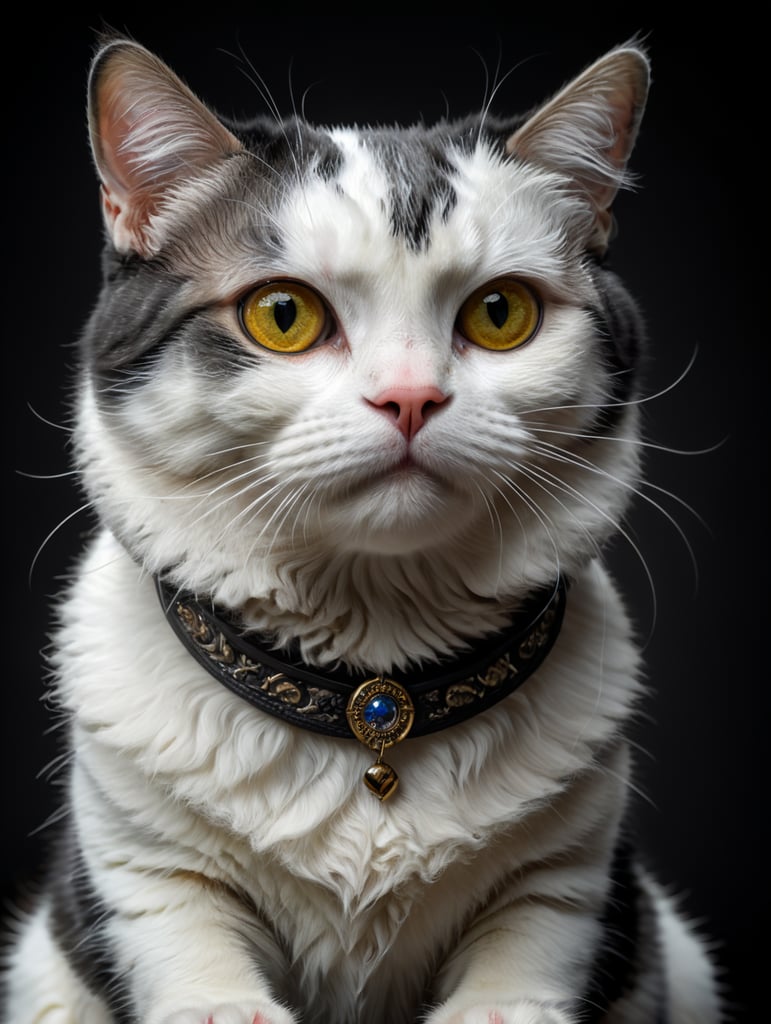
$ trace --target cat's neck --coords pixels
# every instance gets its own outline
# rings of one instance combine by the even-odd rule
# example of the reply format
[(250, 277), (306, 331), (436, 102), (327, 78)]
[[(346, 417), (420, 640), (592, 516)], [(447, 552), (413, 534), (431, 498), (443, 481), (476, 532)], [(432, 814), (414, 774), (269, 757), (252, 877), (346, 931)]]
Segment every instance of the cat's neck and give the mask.
[(274, 630), (282, 643), (298, 642), (305, 660), (321, 665), (342, 661), (354, 668), (365, 668), (380, 672), (419, 661), (432, 660), (462, 647), (465, 641), (505, 627), (512, 603), (475, 592), (455, 559), (433, 555), (430, 563), (422, 556), (397, 557), (362, 553), (340, 555), (325, 563), (321, 561), (282, 566), (276, 577), (282, 582), (263, 597), (247, 601), (241, 611), (247, 622), (259, 628)]
[(420, 662), (430, 662), (465, 648), (470, 642), (506, 627), (512, 614), (535, 586), (553, 583), (554, 574), (544, 573), (542, 579), (511, 581), (502, 594), (496, 594), (491, 569), (486, 580), (483, 559), (460, 555), (457, 550), (399, 557), (364, 553), (332, 553), (320, 550), (315, 554), (274, 551), (260, 562), (224, 573), (211, 596), (217, 604), (235, 613), (246, 626), (273, 635), (281, 646), (295, 646), (308, 664), (323, 666), (340, 662), (352, 668), (383, 672)]

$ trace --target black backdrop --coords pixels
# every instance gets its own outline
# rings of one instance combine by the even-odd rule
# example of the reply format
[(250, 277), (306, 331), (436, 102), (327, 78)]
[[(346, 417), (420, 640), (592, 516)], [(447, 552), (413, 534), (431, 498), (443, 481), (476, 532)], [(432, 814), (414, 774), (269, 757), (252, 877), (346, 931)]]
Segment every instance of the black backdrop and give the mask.
[[(95, 30), (106, 21), (160, 52), (196, 91), (224, 113), (245, 114), (265, 107), (246, 57), (263, 78), (282, 113), (303, 101), (308, 118), (322, 122), (433, 119), (479, 108), (485, 95), (485, 70), (502, 81), (493, 102), (494, 111), (526, 110), (611, 46), (641, 32), (647, 40), (654, 67), (652, 95), (633, 162), (641, 187), (617, 202), (620, 230), (611, 258), (645, 308), (651, 340), (646, 376), (646, 433), (653, 445), (702, 454), (676, 454), (651, 446), (646, 458), (651, 497), (667, 514), (640, 499), (628, 520), (654, 581), (659, 612), (645, 652), (652, 691), (639, 727), (639, 832), (650, 863), (715, 937), (740, 1021), (764, 1020), (760, 997), (768, 915), (765, 764), (769, 718), (768, 671), (762, 649), (769, 620), (765, 594), (768, 469), (766, 421), (767, 357), (749, 308), (754, 292), (746, 249), (754, 217), (748, 179), (733, 170), (752, 155), (757, 125), (732, 119), (731, 107), (745, 108), (752, 90), (750, 44), (725, 25), (672, 27), (645, 15), (575, 21), (508, 16), (386, 18), (277, 16), (152, 17), (126, 8), (60, 23), (27, 19), (22, 67), (5, 66), (4, 281), (5, 414), (11, 452), (4, 465), (7, 576), (2, 756), (5, 838), (0, 846), (5, 905), (36, 875), (46, 843), (46, 822), (59, 808), (56, 780), (45, 770), (61, 750), (43, 701), (42, 650), (51, 621), (49, 607), (91, 524), (68, 470), (66, 421), (74, 342), (98, 288), (101, 221), (85, 130), (85, 78)], [(652, 602), (646, 574), (629, 544), (617, 542), (609, 553), (643, 635), (651, 630)], [(684, 531), (699, 566), (696, 574), (679, 530)]]

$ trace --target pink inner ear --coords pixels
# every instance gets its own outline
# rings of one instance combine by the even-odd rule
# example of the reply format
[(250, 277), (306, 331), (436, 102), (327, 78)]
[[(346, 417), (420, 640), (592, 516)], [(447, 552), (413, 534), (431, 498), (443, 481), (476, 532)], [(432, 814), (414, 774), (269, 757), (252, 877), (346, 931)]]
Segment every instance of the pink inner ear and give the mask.
[(129, 92), (121, 92), (119, 80), (109, 80), (101, 93), (97, 122), (98, 126), (99, 166), (102, 178), (101, 191), (103, 215), (116, 247), (122, 251), (135, 251), (144, 255), (149, 253), (146, 230), (163, 194), (163, 184), (158, 169), (154, 171), (152, 162), (143, 166), (138, 147), (130, 144), (139, 141), (148, 130), (153, 128), (147, 115), (142, 115), (139, 103), (127, 110), (125, 104)]
[(227, 154), (241, 150), (238, 141), (219, 121), (160, 60), (136, 44), (125, 41), (107, 46), (96, 59), (90, 85), (90, 119), (92, 147), (102, 183), (102, 203), (105, 220), (117, 249), (148, 254), (151, 248), (149, 228), (151, 221), (174, 183), (189, 179)]
[(129, 151), (128, 144), (137, 134), (136, 128), (140, 119), (135, 103), (133, 119), (128, 116), (127, 107), (131, 92), (120, 73), (108, 74), (111, 69), (109, 64), (100, 78), (97, 95), (97, 133), (94, 142), (99, 168), (106, 185), (111, 190), (131, 191), (139, 183), (132, 180), (131, 172), (134, 155)]
[(102, 207), (105, 219), (108, 224), (114, 223), (121, 212), (121, 208), (119, 204), (113, 201), (112, 194), (109, 188), (102, 182), (100, 189), (102, 203)]

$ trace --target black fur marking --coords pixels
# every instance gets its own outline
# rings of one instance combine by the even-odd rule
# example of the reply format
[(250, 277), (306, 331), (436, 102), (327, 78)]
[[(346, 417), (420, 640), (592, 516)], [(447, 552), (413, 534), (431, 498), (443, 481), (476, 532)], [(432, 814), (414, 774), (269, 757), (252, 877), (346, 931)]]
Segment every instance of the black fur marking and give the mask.
[(190, 308), (179, 301), (180, 279), (165, 272), (153, 261), (143, 263), (138, 260), (127, 262), (105, 285), (101, 300), (81, 339), (82, 355), (91, 368), (97, 383), (97, 399), (102, 404), (110, 404), (133, 392), (158, 374), (158, 362), (168, 344), (184, 345), (194, 351), (194, 363), (201, 371), (216, 379), (242, 370), (245, 364), (258, 358), (256, 354), (250, 357), (230, 334), (205, 316), (205, 309)]
[(362, 133), (366, 144), (378, 153), (378, 163), (400, 184), (390, 192), (390, 212), (392, 233), (397, 237), (402, 238), (411, 250), (417, 252), (425, 250), (430, 242), (430, 224), (436, 213), (445, 222), (457, 203), (457, 195), (453, 183), (453, 166), (447, 155), (450, 144), (463, 151), (469, 147), (469, 133), (465, 124), (461, 127), (439, 126), (435, 128), (377, 129)]
[(596, 959), (589, 989), (585, 996), (586, 1009), (581, 1024), (590, 1024), (600, 1021), (611, 1005), (633, 986), (637, 970), (638, 945), (640, 934), (639, 888), (633, 870), (631, 848), (623, 841), (616, 850), (610, 876), (610, 888), (602, 918), (602, 938)]
[[(648, 894), (641, 885), (631, 843), (622, 837), (616, 848), (610, 874), (610, 887), (601, 919), (602, 935), (595, 958), (591, 979), (578, 1011), (581, 1024), (600, 1024), (615, 1002), (632, 992), (641, 973), (653, 963), (660, 967), (661, 955), (655, 911)], [(667, 1024), (664, 972), (660, 968), (658, 972), (661, 991), (657, 1016), (650, 1024)]]
[(411, 250), (418, 252), (427, 248), (430, 240), (430, 223), (438, 208), (442, 219), (446, 221), (457, 202), (457, 196), (448, 176), (450, 170), (449, 165), (439, 159), (436, 163), (427, 162), (422, 177), (419, 169), (415, 167), (416, 181), (406, 197), (400, 192), (393, 189), (391, 196), (391, 218), (392, 230), (395, 235), (403, 238)]
[(93, 994), (101, 998), (110, 1010), (116, 1024), (138, 1024), (136, 1016), (129, 1010), (130, 1002), (125, 984), (119, 972), (105, 932), (105, 925), (113, 912), (103, 903), (93, 887), (73, 829), (70, 825), (62, 836), (52, 866), (49, 885), (52, 895), (52, 908), (51, 917), (53, 937), (74, 972)]
[(98, 382), (97, 401), (104, 407), (120, 402), (134, 393), (149, 381), (156, 381), (165, 373), (174, 374), (173, 368), (165, 369), (161, 364), (168, 345), (181, 347), (193, 353), (192, 363), (197, 374), (207, 377), (212, 386), (255, 365), (261, 358), (257, 350), (250, 352), (240, 346), (234, 338), (218, 326), (214, 326), (195, 311), (168, 336), (158, 340), (154, 347), (143, 352), (129, 365), (112, 368), (95, 374)]
[(248, 349), (242, 346), (231, 334), (207, 318), (204, 311), (192, 315), (179, 327), (174, 336), (174, 342), (183, 346), (188, 351), (192, 352), (196, 371), (205, 376), (214, 385), (219, 381), (223, 381), (241, 372), (246, 368), (251, 368), (263, 358), (256, 345)]
[(279, 124), (266, 117), (260, 117), (251, 121), (230, 126), (250, 154), (257, 158), (256, 173), (280, 183), (293, 180), (300, 181), (311, 171), (326, 181), (333, 180), (339, 172), (342, 162), (341, 153), (328, 134), (294, 118)]
[(642, 318), (634, 301), (616, 275), (607, 270), (598, 270), (596, 277), (602, 303), (601, 308), (590, 311), (596, 321), (596, 333), (600, 341), (602, 356), (610, 385), (608, 402), (597, 414), (596, 425), (600, 434), (608, 434), (614, 429), (624, 414), (625, 406), (634, 397), (637, 378), (637, 372), (644, 335)]
[(136, 257), (116, 263), (113, 253), (109, 252), (105, 260), (105, 283), (100, 300), (81, 337), (81, 354), (97, 373), (116, 369), (130, 365), (152, 348), (169, 332), (187, 311), (179, 308), (175, 300), (178, 295), (181, 282), (154, 260), (144, 261)]

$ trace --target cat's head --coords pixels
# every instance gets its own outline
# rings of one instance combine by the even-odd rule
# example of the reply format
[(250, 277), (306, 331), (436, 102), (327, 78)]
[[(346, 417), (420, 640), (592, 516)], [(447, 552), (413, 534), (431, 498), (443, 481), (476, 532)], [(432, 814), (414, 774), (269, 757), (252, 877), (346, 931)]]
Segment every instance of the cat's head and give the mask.
[(83, 337), (76, 455), (100, 514), (135, 557), (153, 572), (166, 571), (180, 584), (239, 607), (251, 597), (272, 610), (262, 626), (303, 618), (341, 618), (346, 586), (366, 617), (377, 614), (378, 581), (388, 580), (392, 591), (457, 612), (465, 602), (505, 600), (590, 558), (619, 521), (637, 473), (635, 433), (634, 372), (640, 329), (634, 304), (601, 262), (646, 96), (649, 68), (643, 51), (631, 44), (608, 53), (531, 115), (503, 120), (484, 115), (431, 127), (326, 129), (265, 118), (238, 127), (220, 120), (157, 58), (130, 40), (112, 40), (95, 57), (90, 78), (90, 129), (107, 233), (104, 289)]

